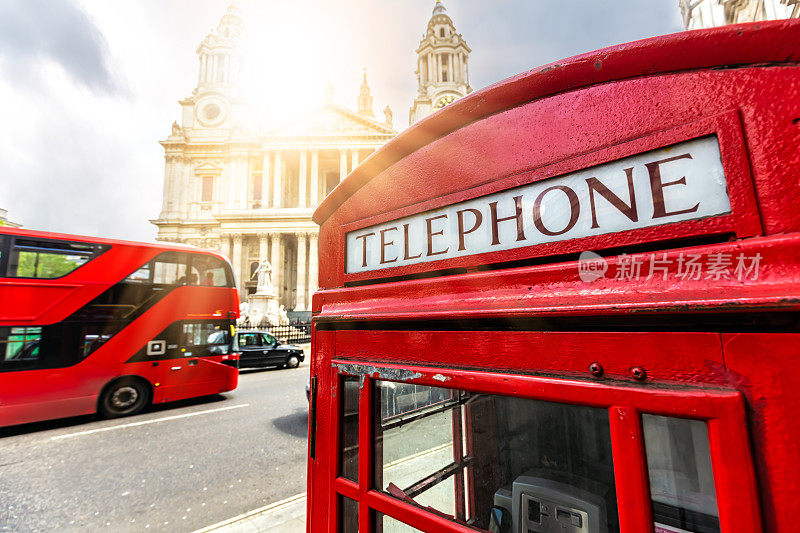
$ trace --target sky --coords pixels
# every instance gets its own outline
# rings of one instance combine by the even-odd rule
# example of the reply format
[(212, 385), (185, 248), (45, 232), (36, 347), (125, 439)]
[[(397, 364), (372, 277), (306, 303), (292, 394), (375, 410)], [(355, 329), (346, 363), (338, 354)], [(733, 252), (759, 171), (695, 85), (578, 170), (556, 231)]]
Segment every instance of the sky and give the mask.
[[(218, 23), (231, 0), (0, 0), (0, 98), (4, 112), (0, 121), (0, 207), (8, 210), (9, 219), (33, 229), (147, 241), (155, 239), (156, 228), (148, 222), (160, 212), (164, 169), (163, 149), (157, 142), (167, 137), (173, 120), (179, 120), (178, 100), (189, 96), (198, 78), (197, 46)], [(306, 113), (321, 102), (328, 82), (334, 86), (334, 101), (355, 110), (363, 71), (366, 67), (377, 117), (388, 104), (393, 111), (395, 129), (407, 127), (409, 108), (416, 94), (415, 52), (431, 14), (435, 0), (240, 0), (250, 40), (249, 70), (254, 104), (268, 121), (280, 122)], [(677, 0), (443, 0), (455, 25), (473, 51), (469, 58), (470, 84), (476, 90), (508, 77), (563, 58), (615, 44), (683, 30)]]

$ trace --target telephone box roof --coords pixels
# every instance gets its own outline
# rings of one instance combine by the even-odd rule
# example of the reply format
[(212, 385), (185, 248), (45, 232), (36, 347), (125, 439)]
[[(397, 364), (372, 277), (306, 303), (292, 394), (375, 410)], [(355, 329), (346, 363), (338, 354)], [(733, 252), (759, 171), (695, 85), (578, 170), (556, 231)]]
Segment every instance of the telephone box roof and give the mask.
[(579, 55), (527, 71), (472, 93), (413, 125), (395, 137), (361, 164), (322, 201), (312, 218), (321, 225), (348, 199), (373, 178), (402, 158), (441, 137), (472, 122), (522, 104), (568, 91), (605, 83), (645, 76), (700, 69), (727, 68), (747, 65), (791, 63), (800, 61), (800, 19), (784, 20), (743, 24), (683, 32), (626, 43)]

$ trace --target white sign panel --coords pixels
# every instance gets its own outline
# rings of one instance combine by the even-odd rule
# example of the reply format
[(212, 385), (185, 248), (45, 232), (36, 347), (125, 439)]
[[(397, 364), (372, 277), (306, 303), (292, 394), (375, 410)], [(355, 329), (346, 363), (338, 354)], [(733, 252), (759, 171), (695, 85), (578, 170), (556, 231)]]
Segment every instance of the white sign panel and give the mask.
[(351, 232), (346, 235), (346, 273), (356, 273), (517, 248), (722, 215), (731, 213), (717, 136), (709, 136), (632, 156), (569, 174), (540, 181)]

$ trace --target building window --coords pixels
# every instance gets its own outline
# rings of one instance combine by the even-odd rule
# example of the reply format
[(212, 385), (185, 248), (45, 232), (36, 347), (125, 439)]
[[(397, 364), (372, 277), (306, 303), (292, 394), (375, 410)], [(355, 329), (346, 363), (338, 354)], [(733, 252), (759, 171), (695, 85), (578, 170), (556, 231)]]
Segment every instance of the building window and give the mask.
[(446, 34), (445, 33), (445, 28), (441, 28), (440, 31), (440, 37), (444, 38)]
[(214, 176), (203, 176), (202, 179), (201, 202), (210, 202), (213, 200), (213, 196)]

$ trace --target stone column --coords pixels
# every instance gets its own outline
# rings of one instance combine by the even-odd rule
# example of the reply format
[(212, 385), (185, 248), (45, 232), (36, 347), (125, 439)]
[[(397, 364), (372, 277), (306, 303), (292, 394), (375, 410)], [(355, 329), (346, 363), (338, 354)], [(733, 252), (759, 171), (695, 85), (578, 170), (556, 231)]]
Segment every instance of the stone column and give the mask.
[(282, 173), (283, 168), (282, 153), (276, 150), (274, 158), (273, 192), (273, 198), (272, 207), (282, 207), (283, 203), (283, 192)]
[(318, 233), (311, 233), (309, 236), (309, 252), (308, 256), (309, 262), (309, 309), (311, 306), (311, 297), (318, 288), (318, 268), (319, 264), (318, 249)]
[(181, 156), (178, 161), (179, 165), (178, 176), (179, 190), (177, 195), (178, 199), (178, 203), (177, 210), (180, 218), (188, 218), (189, 214), (189, 205), (192, 200), (191, 193), (192, 164), (190, 159)]
[(428, 54), (428, 80), (431, 81), (435, 81), (434, 78), (434, 56), (430, 51)]
[(350, 172), (353, 172), (358, 165), (359, 161), (358, 154), (358, 149), (354, 149), (352, 150), (351, 151), (351, 168)]
[(274, 232), (270, 234), (271, 248), (270, 261), (273, 270), (272, 275), (273, 284), (275, 289), (275, 294), (280, 296), (280, 290), (279, 275), (282, 271), (282, 265), (279, 263), (280, 259), (281, 233)]
[(310, 201), (310, 205), (315, 208), (319, 202), (319, 151), (314, 149), (311, 153), (311, 168)]
[(306, 311), (308, 308), (306, 302), (306, 244), (307, 236), (305, 232), (297, 232), (297, 281), (296, 302), (295, 311)]
[(340, 182), (346, 177), (347, 173), (347, 154), (346, 150), (342, 148), (340, 151), (340, 171), (339, 180)]
[(239, 295), (240, 301), (244, 301), (244, 283), (245, 281), (242, 276), (242, 246), (243, 236), (240, 234), (233, 234), (233, 254), (232, 261), (234, 273), (237, 283), (237, 287), (239, 291)]
[(450, 80), (448, 81), (455, 81), (455, 75), (453, 57), (454, 54), (450, 53), (448, 55), (448, 71), (450, 76)]
[(227, 233), (220, 234), (220, 249), (221, 253), (225, 255), (230, 261), (231, 253), (231, 246), (230, 239), (231, 235)]
[(307, 191), (308, 173), (307, 154), (307, 150), (303, 149), (300, 150), (299, 169), (299, 174), (298, 179), (299, 183), (298, 200), (298, 207), (303, 208), (307, 206)]
[(260, 262), (268, 258), (269, 234), (264, 232), (258, 233), (259, 243), (259, 262)]
[(270, 164), (271, 160), (270, 156), (271, 152), (265, 149), (263, 156), (262, 169), (262, 186), (261, 199), (260, 203), (263, 208), (269, 206), (270, 195), (271, 191), (270, 186)]
[(165, 219), (170, 217), (172, 209), (171, 210), (172, 197), (174, 186), (173, 184), (174, 178), (175, 161), (176, 157), (168, 154), (165, 158), (165, 166), (163, 187), (162, 194), (162, 208), (161, 213), (159, 216), (160, 219)]

